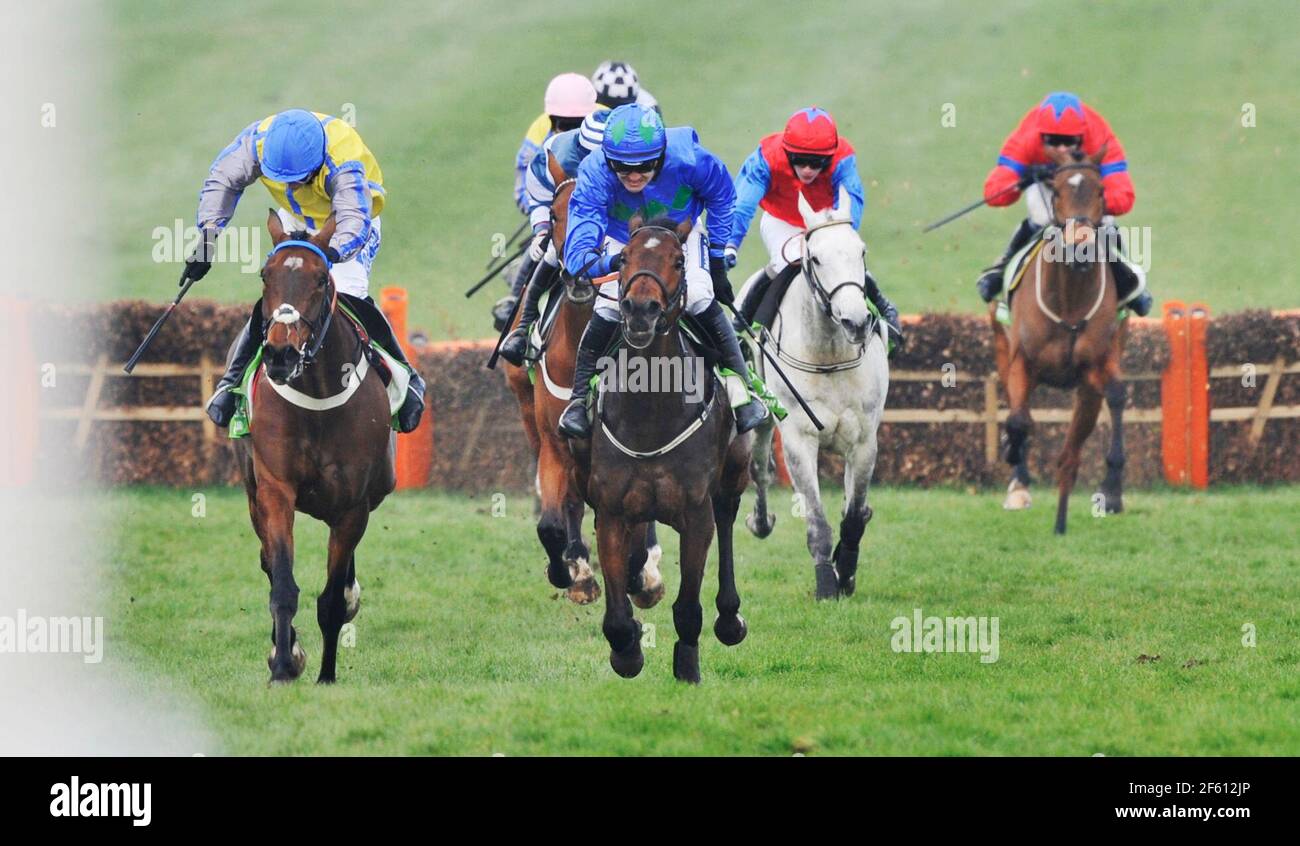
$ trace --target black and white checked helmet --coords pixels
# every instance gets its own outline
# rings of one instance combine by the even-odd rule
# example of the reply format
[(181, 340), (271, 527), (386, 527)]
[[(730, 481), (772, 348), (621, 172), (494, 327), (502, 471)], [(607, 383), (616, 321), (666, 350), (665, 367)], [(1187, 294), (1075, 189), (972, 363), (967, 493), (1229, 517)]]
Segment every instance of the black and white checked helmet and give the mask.
[(639, 79), (633, 67), (625, 62), (615, 61), (604, 61), (592, 75), (592, 83), (596, 90), (598, 102), (611, 108), (635, 102), (640, 91)]

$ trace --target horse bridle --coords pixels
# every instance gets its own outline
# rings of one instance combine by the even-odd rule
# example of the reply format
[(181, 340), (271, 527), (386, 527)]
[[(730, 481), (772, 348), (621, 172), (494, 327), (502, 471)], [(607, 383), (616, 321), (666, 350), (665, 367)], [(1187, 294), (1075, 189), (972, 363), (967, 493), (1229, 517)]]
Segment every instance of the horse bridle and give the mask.
[(856, 288), (866, 299), (865, 283), (849, 281), (841, 283), (827, 291), (817, 274), (816, 267), (820, 262), (810, 253), (809, 245), (810, 237), (814, 232), (834, 226), (853, 225), (849, 220), (832, 220), (813, 226), (804, 231), (801, 243), (801, 257), (802, 273), (822, 311), (829, 318), (833, 319), (832, 299), (843, 288)]
[[(325, 286), (328, 293), (327, 304), (316, 319), (305, 321), (308, 327), (308, 337), (297, 350), (298, 359), (290, 375), (289, 381), (299, 377), (305, 367), (313, 362), (321, 349), (331, 324), (337, 300), (337, 290), (328, 271), (333, 264), (323, 250), (307, 240), (289, 239), (279, 243), (267, 254), (267, 264), (276, 253), (288, 248), (304, 248), (314, 253), (324, 261), (327, 269)], [(274, 323), (281, 323), (290, 326), (303, 321), (303, 317), (293, 305), (282, 302), (262, 324), (262, 346), (266, 347), (269, 330)]]
[[(655, 322), (655, 335), (665, 335), (680, 316), (685, 307), (686, 282), (683, 273), (674, 292), (670, 294), (666, 283), (660, 275), (650, 269), (639, 269), (625, 278), (620, 278), (618, 301), (620, 305), (633, 281), (641, 277), (647, 277), (659, 288), (667, 305)], [(666, 227), (654, 225), (646, 225), (637, 229), (633, 235), (649, 230), (653, 230), (667, 233), (677, 245), (680, 252), (683, 248), (683, 243), (675, 230)], [(620, 307), (620, 321), (624, 320)]]
[[(1053, 176), (1062, 172), (1072, 170), (1086, 170), (1096, 172), (1100, 178), (1100, 167), (1090, 162), (1077, 162), (1059, 166), (1054, 171)], [(1053, 197), (1052, 208), (1052, 224), (1059, 229), (1064, 229), (1066, 223), (1061, 221), (1056, 213), (1055, 200), (1060, 195), (1052, 181), (1044, 181), (1044, 184)], [(1105, 216), (1105, 200), (1103, 191), (1102, 204), (1102, 216), (1097, 221), (1084, 216), (1076, 216), (1069, 219), (1077, 224), (1086, 224), (1098, 230), (1102, 227), (1102, 220)]]

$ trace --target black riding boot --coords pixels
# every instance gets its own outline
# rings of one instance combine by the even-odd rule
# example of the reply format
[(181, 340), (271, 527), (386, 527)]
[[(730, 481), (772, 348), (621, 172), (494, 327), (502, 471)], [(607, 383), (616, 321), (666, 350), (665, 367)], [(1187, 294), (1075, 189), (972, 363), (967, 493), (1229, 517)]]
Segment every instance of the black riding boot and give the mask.
[(864, 286), (867, 297), (879, 312), (887, 324), (894, 337), (894, 342), (889, 349), (890, 355), (904, 347), (905, 339), (897, 308), (883, 293), (870, 271), (866, 270), (864, 276)]
[(262, 343), (261, 330), (261, 300), (254, 305), (249, 319), (241, 329), (237, 339), (234, 352), (226, 371), (219, 381), (213, 396), (209, 399), (205, 411), (215, 424), (221, 427), (228, 426), (238, 407), (238, 396), (229, 390), (241, 382), (245, 369)]
[(1008, 262), (1020, 249), (1024, 248), (1042, 228), (1026, 219), (1020, 223), (1004, 253), (995, 265), (987, 269), (977, 282), (977, 289), (984, 302), (989, 303), (1001, 292), (1004, 271)]
[(386, 317), (370, 297), (361, 298), (341, 293), (340, 295), (361, 321), (367, 333), (387, 352), (408, 368), (410, 375), (406, 397), (397, 413), (399, 431), (404, 433), (413, 431), (418, 425), (425, 406), (424, 398), (426, 389), (425, 382), (406, 357), (401, 345), (394, 336), (392, 328)]
[[(748, 368), (743, 357), (737, 337), (731, 323), (726, 317), (721, 305), (714, 299), (704, 311), (693, 317), (708, 336), (708, 341), (722, 354), (721, 364), (736, 373), (749, 385)], [(749, 403), (733, 409), (738, 433), (747, 432), (761, 423), (769, 413), (765, 402), (751, 396)]]
[(557, 427), (560, 434), (568, 438), (587, 439), (591, 434), (591, 427), (587, 413), (586, 401), (591, 379), (595, 373), (599, 357), (606, 352), (620, 326), (619, 322), (594, 314), (583, 334), (577, 351), (571, 401), (561, 416)]
[(494, 327), (498, 333), (504, 330), (515, 308), (522, 291), (532, 276), (537, 264), (526, 252), (518, 271), (510, 281), (510, 293), (503, 297), (494, 304), (492, 311), (494, 322)]
[[(1112, 236), (1118, 254), (1108, 254), (1117, 283), (1117, 294), (1121, 300), (1130, 295), (1139, 281), (1125, 261), (1126, 251), (1120, 230), (1112, 224), (1108, 229), (1104, 230), (1102, 237), (1106, 239), (1105, 244), (1109, 249)], [(1139, 316), (1147, 316), (1153, 305), (1153, 298), (1149, 291), (1145, 289), (1124, 306)]]
[(548, 264), (543, 267), (536, 280), (528, 285), (525, 291), (522, 307), (522, 314), (516, 328), (502, 343), (499, 350), (501, 357), (517, 367), (523, 366), (528, 347), (528, 336), (530, 328), (539, 318), (539, 302), (542, 295), (552, 288), (559, 275), (559, 269)]
[(766, 293), (774, 280), (765, 266), (759, 277), (755, 281), (746, 291), (736, 310), (739, 319), (743, 320), (746, 326), (752, 325), (755, 319), (757, 311)]

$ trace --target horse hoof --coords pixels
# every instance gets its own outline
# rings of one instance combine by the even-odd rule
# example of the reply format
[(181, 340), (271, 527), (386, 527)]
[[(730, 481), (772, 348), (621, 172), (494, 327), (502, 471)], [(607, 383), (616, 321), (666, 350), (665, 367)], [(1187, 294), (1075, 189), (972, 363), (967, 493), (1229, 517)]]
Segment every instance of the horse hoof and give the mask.
[(768, 514), (769, 520), (765, 523), (761, 523), (756, 520), (756, 515), (752, 512), (747, 517), (745, 521), (746, 526), (753, 535), (760, 539), (764, 539), (772, 533), (776, 520), (775, 514)]
[(277, 650), (273, 647), (267, 658), (268, 668), (272, 673), (271, 682), (292, 681), (297, 679), (305, 669), (307, 658), (305, 651), (299, 642), (295, 640), (291, 652), (291, 662), (288, 670), (277, 673), (276, 664)]
[(692, 684), (700, 684), (698, 646), (690, 646), (679, 641), (674, 646), (673, 667), (674, 676), (677, 680)]
[(839, 580), (839, 586), (840, 594), (845, 598), (850, 597), (854, 594), (856, 586), (856, 575), (851, 575), (844, 579)]
[(1109, 494), (1103, 491), (1098, 491), (1103, 496), (1105, 504), (1105, 513), (1109, 515), (1112, 514), (1118, 514), (1123, 512), (1123, 503), (1121, 494)]
[(601, 592), (599, 585), (594, 576), (589, 575), (586, 579), (574, 581), (566, 592), (567, 598), (576, 604), (581, 605), (591, 604), (600, 598)]
[(726, 646), (735, 646), (742, 642), (747, 634), (747, 625), (743, 617), (738, 613), (731, 617), (719, 616), (715, 622), (714, 629), (717, 639)]
[(639, 591), (629, 594), (634, 605), (639, 608), (646, 609), (652, 608), (660, 602), (665, 594), (665, 586), (659, 568), (659, 563), (662, 557), (662, 546), (656, 545), (648, 551), (647, 558), (642, 567), (641, 575), (642, 587)]
[(354, 578), (353, 583), (348, 587), (344, 589), (344, 596), (346, 604), (345, 623), (351, 622), (356, 616), (359, 611), (361, 589), (358, 581)]
[(1029, 508), (1033, 502), (1028, 488), (1020, 482), (1013, 480), (1010, 485), (1003, 503), (1004, 510), (1023, 510)]
[(548, 564), (546, 572), (549, 583), (554, 587), (558, 589), (567, 589), (571, 587), (573, 583), (573, 579), (568, 565), (562, 562), (552, 564)]
[(634, 678), (640, 673), (644, 665), (644, 655), (640, 646), (639, 637), (625, 652), (620, 653), (611, 649), (610, 658), (610, 664), (616, 674), (623, 678)]
[(816, 589), (816, 600), (839, 599), (839, 587), (838, 578), (834, 568), (830, 563), (815, 565)]

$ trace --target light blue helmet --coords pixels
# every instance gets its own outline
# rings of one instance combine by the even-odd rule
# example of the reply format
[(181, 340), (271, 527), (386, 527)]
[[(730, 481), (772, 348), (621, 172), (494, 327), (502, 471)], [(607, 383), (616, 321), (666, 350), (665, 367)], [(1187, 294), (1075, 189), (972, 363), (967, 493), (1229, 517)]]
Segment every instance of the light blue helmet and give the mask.
[(591, 152), (601, 148), (603, 140), (606, 123), (611, 111), (607, 109), (598, 109), (585, 117), (580, 127), (578, 139), (582, 147)]
[(287, 183), (304, 181), (325, 162), (326, 135), (320, 120), (311, 112), (300, 109), (291, 109), (276, 115), (265, 135), (262, 148), (261, 167), (263, 175), (274, 181)]
[(653, 109), (636, 104), (627, 104), (614, 109), (608, 117), (602, 142), (602, 148), (608, 160), (632, 163), (651, 161), (662, 156), (666, 148), (666, 130), (660, 117)]

